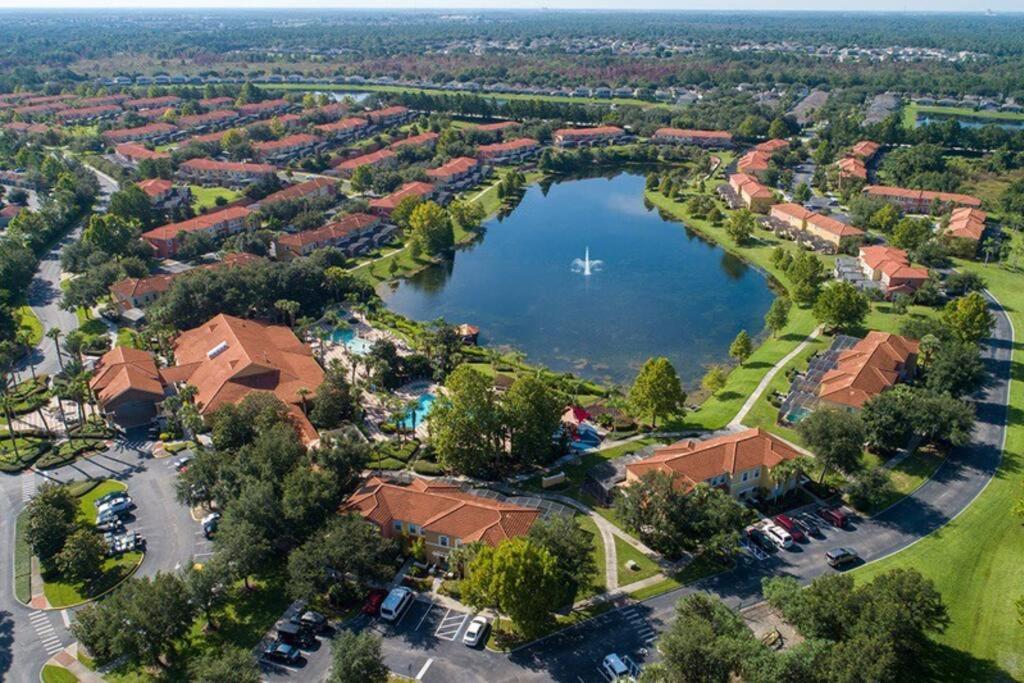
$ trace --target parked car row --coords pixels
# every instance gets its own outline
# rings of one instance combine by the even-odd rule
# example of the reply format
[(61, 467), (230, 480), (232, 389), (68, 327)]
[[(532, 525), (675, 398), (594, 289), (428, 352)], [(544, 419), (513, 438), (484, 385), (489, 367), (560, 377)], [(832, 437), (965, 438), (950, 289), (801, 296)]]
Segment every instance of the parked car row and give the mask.
[(330, 632), (331, 627), (326, 617), (316, 611), (304, 611), (279, 624), (276, 628), (275, 638), (264, 645), (261, 654), (262, 659), (268, 662), (295, 665), (300, 661), (303, 650), (310, 650), (315, 648), (318, 643), (317, 635)]
[(109, 558), (128, 552), (145, 549), (146, 541), (144, 537), (135, 531), (127, 530), (124, 523), (125, 517), (136, 507), (132, 499), (123, 491), (114, 491), (102, 496), (95, 501), (96, 513), (95, 525), (102, 534), (107, 548), (106, 553)]
[[(781, 549), (792, 549), (797, 544), (809, 543), (811, 539), (824, 537), (819, 520), (839, 529), (847, 529), (849, 522), (848, 514), (840, 507), (823, 507), (816, 508), (815, 513), (779, 514), (772, 518), (766, 519), (747, 529), (747, 537), (744, 544), (748, 551), (758, 559), (764, 559), (767, 555)], [(855, 551), (849, 548), (840, 548), (826, 553), (826, 562), (833, 567), (838, 567), (859, 559)]]

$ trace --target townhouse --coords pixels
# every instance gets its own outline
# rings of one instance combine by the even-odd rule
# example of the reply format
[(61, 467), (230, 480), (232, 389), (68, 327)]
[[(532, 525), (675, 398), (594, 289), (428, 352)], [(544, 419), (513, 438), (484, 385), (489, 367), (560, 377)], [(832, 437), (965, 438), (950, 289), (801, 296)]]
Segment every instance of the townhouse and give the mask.
[(522, 124), (517, 121), (500, 121), (487, 124), (478, 124), (475, 126), (476, 130), (487, 133), (504, 134), (509, 131), (520, 128)]
[(141, 161), (146, 160), (169, 159), (170, 155), (166, 152), (152, 150), (139, 143), (128, 142), (119, 144), (115, 146), (115, 154), (117, 159), (123, 163), (131, 165), (136, 165)]
[(416, 115), (407, 108), (403, 106), (392, 106), (381, 109), (361, 113), (361, 115), (371, 122), (375, 127), (384, 128), (404, 123), (414, 118)]
[(737, 171), (741, 174), (757, 177), (759, 179), (763, 179), (771, 164), (771, 154), (762, 150), (753, 149), (742, 156), (737, 162)]
[(984, 234), (987, 217), (986, 213), (979, 209), (971, 207), (961, 207), (954, 209), (951, 213), (949, 222), (943, 235), (964, 245), (965, 251), (972, 253), (976, 252)]
[(535, 157), (541, 152), (542, 146), (536, 139), (523, 137), (503, 142), (477, 146), (477, 157), (480, 161), (492, 164), (508, 164), (519, 163)]
[(117, 129), (105, 131), (102, 136), (107, 143), (114, 144), (125, 142), (132, 142), (145, 141), (159, 144), (171, 140), (178, 131), (177, 126), (164, 122), (157, 122), (138, 127)]
[(553, 134), (553, 142), (555, 146), (562, 148), (568, 148), (584, 146), (609, 145), (625, 141), (628, 137), (624, 129), (614, 126), (600, 126), (573, 129), (565, 128), (556, 130)]
[(688, 493), (700, 483), (722, 489), (738, 500), (760, 495), (773, 499), (799, 486), (799, 476), (788, 472), (785, 476), (774, 475), (773, 471), (779, 464), (801, 457), (801, 451), (781, 438), (759, 428), (753, 428), (736, 433), (703, 440), (685, 439), (657, 450), (649, 457), (627, 464), (624, 491), (628, 495), (629, 487), (650, 473), (656, 472), (670, 477), (675, 488)]
[(392, 143), (387, 147), (393, 151), (396, 151), (403, 148), (423, 148), (433, 150), (439, 137), (437, 133), (427, 131), (416, 135), (410, 136)]
[(870, 163), (881, 149), (881, 145), (875, 142), (868, 140), (862, 140), (853, 145), (851, 149), (851, 155), (863, 161), (865, 164)]
[(96, 398), (101, 414), (107, 423), (125, 428), (148, 424), (157, 414), (157, 404), (165, 399), (165, 386), (153, 356), (146, 351), (118, 346), (105, 353), (97, 362), (89, 386)]
[(140, 181), (135, 184), (147, 195), (153, 207), (163, 210), (172, 210), (180, 206), (190, 204), (192, 199), (191, 190), (186, 186), (177, 186), (170, 180), (159, 178), (153, 178)]
[(357, 117), (349, 117), (332, 122), (314, 126), (317, 133), (333, 143), (344, 143), (358, 139), (368, 134), (371, 129), (371, 125), (366, 119)]
[(66, 109), (56, 112), (55, 117), (58, 122), (64, 125), (71, 125), (94, 122), (115, 117), (123, 111), (121, 107), (115, 104), (105, 104), (78, 108)]
[(929, 278), (929, 271), (925, 268), (911, 266), (906, 251), (883, 245), (863, 246), (859, 249), (858, 260), (861, 268), (868, 280), (877, 282), (887, 297), (897, 294), (912, 294)]
[(369, 204), (370, 212), (378, 215), (389, 216), (396, 206), (404, 199), (408, 197), (416, 197), (425, 201), (433, 198), (437, 192), (435, 186), (429, 183), (415, 181), (406, 183), (390, 194), (381, 198), (370, 200)]
[(337, 193), (337, 181), (331, 178), (317, 177), (310, 180), (287, 187), (249, 205), (250, 210), (254, 211), (282, 202), (306, 200), (310, 200), (327, 197), (334, 197)]
[(301, 133), (286, 136), (280, 139), (256, 143), (253, 147), (255, 157), (261, 161), (270, 161), (280, 163), (285, 163), (296, 158), (313, 154), (322, 143), (322, 139), (312, 134)]
[(856, 182), (861, 182), (866, 183), (868, 179), (868, 174), (867, 167), (863, 160), (854, 156), (848, 156), (840, 159), (837, 163), (839, 184), (841, 188), (845, 183)]
[(341, 513), (356, 513), (377, 526), (383, 536), (390, 538), (423, 538), (430, 563), (446, 558), (452, 549), (476, 542), (494, 546), (505, 540), (526, 535), (541, 515), (540, 510), (521, 506), (471, 494), (453, 484), (414, 478), (406, 485), (391, 482), (371, 476), (340, 509)]
[(929, 213), (934, 204), (950, 207), (958, 207), (981, 208), (981, 200), (973, 196), (964, 194), (912, 189), (891, 186), (869, 185), (862, 190), (864, 194), (893, 204), (906, 213)]
[(436, 168), (427, 170), (426, 175), (438, 188), (449, 189), (464, 189), (479, 183), (483, 177), (485, 168), (481, 162), (471, 157), (457, 157)]
[(809, 233), (814, 237), (830, 244), (837, 250), (848, 245), (863, 242), (865, 235), (864, 231), (833, 218), (807, 209), (799, 204), (793, 203), (783, 203), (773, 205), (770, 210), (769, 217), (793, 229)]
[(199, 106), (205, 110), (209, 111), (221, 109), (231, 108), (235, 101), (232, 97), (223, 96), (221, 97), (203, 98), (198, 101)]
[(141, 309), (154, 302), (160, 295), (168, 290), (175, 279), (186, 276), (194, 272), (219, 268), (243, 266), (262, 261), (261, 257), (244, 252), (232, 252), (224, 255), (221, 261), (204, 265), (178, 273), (158, 274), (141, 278), (126, 278), (116, 282), (108, 288), (112, 301), (120, 315), (132, 309)]
[(332, 165), (337, 173), (343, 177), (350, 177), (355, 170), (360, 167), (367, 166), (372, 169), (389, 168), (394, 168), (397, 164), (397, 156), (393, 151), (386, 149), (379, 150), (348, 159), (339, 158), (332, 161)]
[(274, 165), (239, 162), (226, 162), (203, 158), (194, 158), (179, 164), (178, 174), (181, 178), (201, 185), (222, 185), (230, 187), (244, 187), (276, 174), (277, 169)]
[(872, 331), (852, 347), (840, 352), (833, 367), (825, 373), (819, 384), (817, 396), (819, 403), (849, 411), (859, 410), (870, 399), (900, 382), (909, 381), (915, 375), (919, 341), (888, 333)]
[(357, 256), (369, 249), (387, 242), (396, 230), (384, 222), (381, 216), (362, 213), (350, 214), (316, 229), (278, 236), (275, 242), (275, 255), (280, 261), (308, 255), (318, 249), (329, 247), (339, 248), (349, 256)]
[(755, 177), (749, 174), (737, 173), (729, 176), (729, 186), (742, 204), (752, 211), (758, 213), (767, 213), (774, 200), (775, 195), (769, 188), (765, 186)]
[(157, 110), (162, 111), (175, 108), (182, 102), (182, 98), (172, 95), (158, 97), (130, 99), (123, 102), (124, 108), (138, 111), (151, 110)]
[(667, 127), (656, 130), (653, 136), (653, 141), (659, 144), (673, 144), (692, 145), (710, 149), (723, 148), (731, 148), (733, 144), (732, 135), (726, 131), (683, 129)]
[(247, 207), (236, 206), (198, 216), (188, 220), (160, 226), (140, 235), (155, 251), (160, 258), (174, 257), (181, 245), (182, 234), (204, 233), (213, 238), (221, 238), (241, 232), (245, 230), (251, 213)]
[(219, 109), (200, 114), (181, 116), (177, 118), (177, 124), (180, 128), (188, 130), (218, 130), (231, 125), (238, 121), (239, 115), (237, 111), (230, 109)]
[(281, 98), (259, 102), (244, 104), (237, 107), (239, 114), (249, 120), (269, 118), (275, 115), (285, 113), (293, 106), (288, 101)]
[(781, 151), (789, 150), (790, 144), (787, 140), (775, 138), (760, 143), (754, 146), (753, 150), (767, 153), (769, 156)]

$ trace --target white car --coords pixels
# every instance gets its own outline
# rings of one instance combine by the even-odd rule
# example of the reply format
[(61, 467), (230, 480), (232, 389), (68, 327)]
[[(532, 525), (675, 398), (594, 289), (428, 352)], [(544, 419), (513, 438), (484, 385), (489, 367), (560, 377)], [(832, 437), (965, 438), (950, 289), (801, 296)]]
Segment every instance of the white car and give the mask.
[(782, 549), (789, 549), (793, 544), (793, 539), (789, 532), (784, 529), (780, 526), (773, 524), (766, 524), (764, 530), (771, 541), (777, 546)]
[(463, 636), (463, 642), (466, 646), (475, 647), (480, 644), (485, 634), (489, 624), (486, 618), (482, 616), (478, 616), (472, 619)]

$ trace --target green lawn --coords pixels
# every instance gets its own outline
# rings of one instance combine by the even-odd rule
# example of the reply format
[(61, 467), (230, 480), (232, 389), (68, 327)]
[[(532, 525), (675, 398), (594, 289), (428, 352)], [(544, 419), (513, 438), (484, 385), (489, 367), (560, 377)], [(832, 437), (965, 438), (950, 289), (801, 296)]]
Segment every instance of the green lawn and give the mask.
[(581, 527), (592, 535), (594, 544), (592, 554), (597, 570), (593, 584), (589, 590), (582, 588), (577, 596), (577, 601), (606, 591), (605, 574), (606, 565), (603, 539), (594, 521), (587, 515), (580, 514), (575, 517)]
[[(79, 603), (106, 592), (135, 571), (143, 556), (142, 552), (131, 552), (118, 557), (108, 558), (104, 563), (100, 576), (86, 584), (67, 581), (54, 574), (44, 574), (44, 593), (53, 607), (65, 607)], [(78, 503), (79, 507), (78, 518), (81, 523), (90, 525), (95, 522), (96, 512), (94, 501), (107, 493), (127, 490), (127, 486), (120, 482), (107, 480), (93, 486), (94, 482), (81, 482), (83, 487), (91, 487), (79, 496)]]
[(75, 683), (80, 680), (71, 672), (65, 668), (52, 665), (45, 665), (41, 672), (41, 679), (42, 683)]
[[(935, 582), (949, 610), (951, 625), (937, 640), (937, 655), (950, 680), (974, 680), (1024, 677), (1024, 630), (1018, 622), (1014, 602), (1024, 594), (1019, 570), (1024, 559), (1024, 528), (1019, 518), (1011, 514), (1011, 508), (1023, 493), (1020, 473), (1024, 460), (1024, 396), (1021, 342), (1016, 340), (1012, 371), (1010, 423), (1002, 463), (995, 477), (970, 507), (949, 524), (905, 550), (857, 570), (854, 576), (867, 581), (894, 567), (914, 567)], [(985, 278), (991, 291), (1008, 311), (1016, 330), (1024, 330), (1024, 274), (999, 264), (960, 263), (961, 270), (976, 272)]]
[(28, 519), (27, 513), (24, 509), (16, 518), (14, 556), (14, 589), (16, 598), (23, 603), (28, 603), (31, 598), (31, 562), (32, 552), (27, 539)]
[(975, 119), (985, 123), (1016, 122), (1024, 121), (1024, 113), (979, 110), (963, 107), (953, 107), (933, 105), (922, 105), (910, 103), (903, 108), (902, 123), (905, 128), (914, 128), (919, 115), (932, 115), (941, 117), (954, 118)]
[(13, 312), (17, 321), (19, 331), (24, 337), (25, 343), (31, 346), (35, 346), (39, 344), (43, 337), (44, 331), (41, 323), (29, 305), (23, 305), (17, 307)]
[(216, 207), (218, 198), (222, 196), (227, 204), (241, 197), (242, 193), (236, 190), (220, 187), (207, 187), (196, 185), (189, 186), (193, 196), (192, 208), (197, 212)]
[(693, 582), (721, 572), (729, 568), (718, 561), (699, 555), (681, 571), (649, 586), (632, 592), (628, 595), (633, 599), (640, 601), (671, 591)]
[[(661, 569), (656, 563), (624, 540), (615, 535), (615, 546), (616, 550), (619, 585), (622, 586), (651, 577), (659, 573)], [(633, 571), (626, 566), (628, 561), (634, 561), (640, 569)]]
[[(177, 653), (169, 669), (157, 677), (137, 668), (123, 667), (103, 676), (110, 683), (137, 683), (161, 681), (189, 681), (187, 670), (190, 662), (206, 653), (232, 647), (249, 650), (255, 647), (267, 631), (284, 612), (291, 601), (286, 592), (286, 575), (276, 574), (260, 579), (250, 579), (251, 591), (247, 591), (241, 581), (232, 586), (230, 598), (226, 605), (216, 611), (214, 617), (217, 628), (209, 631), (204, 630), (205, 622), (202, 618), (197, 619), (188, 635), (180, 642), (176, 643)], [(330, 656), (329, 646), (325, 645), (326, 651), (318, 656)]]
[[(420, 93), (435, 95), (451, 95), (450, 90), (432, 89), (393, 85), (321, 84), (275, 83), (265, 85), (268, 90), (332, 91), (397, 93), (401, 92)], [(507, 100), (533, 100), (582, 104), (633, 105), (644, 107), (667, 107), (668, 105), (630, 98), (599, 98), (509, 93), (474, 93), (483, 97)]]

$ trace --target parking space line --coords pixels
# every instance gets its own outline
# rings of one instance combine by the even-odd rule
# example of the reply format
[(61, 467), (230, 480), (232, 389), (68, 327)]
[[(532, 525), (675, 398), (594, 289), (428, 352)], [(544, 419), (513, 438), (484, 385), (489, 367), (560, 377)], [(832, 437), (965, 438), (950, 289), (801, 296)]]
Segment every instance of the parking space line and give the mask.
[(424, 676), (434, 660), (433, 658), (429, 658), (425, 663), (414, 679), (419, 681), (423, 679)]
[[(436, 604), (431, 601), (427, 610), (423, 615), (414, 630), (419, 630), (429, 614), (432, 610), (435, 605)], [(405, 612), (408, 613), (408, 610)]]
[(434, 633), (438, 638), (454, 642), (469, 616), (467, 613), (456, 612), (455, 616), (450, 616), (451, 609), (439, 623)]

